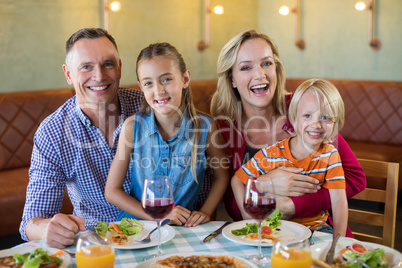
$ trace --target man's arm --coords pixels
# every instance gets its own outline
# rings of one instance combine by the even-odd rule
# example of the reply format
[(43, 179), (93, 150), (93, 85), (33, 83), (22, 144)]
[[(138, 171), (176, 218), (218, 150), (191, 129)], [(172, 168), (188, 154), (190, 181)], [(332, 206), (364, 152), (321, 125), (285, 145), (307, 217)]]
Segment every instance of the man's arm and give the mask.
[(30, 241), (31, 240), (45, 240), (46, 244), (53, 247), (59, 248), (63, 248), (69, 245), (73, 244), (75, 235), (80, 231), (85, 231), (85, 220), (82, 218), (75, 215), (57, 214), (51, 218), (47, 218), (37, 217), (33, 218), (27, 223), (26, 228), (26, 233)]
[(81, 230), (85, 230), (83, 219), (76, 216), (59, 214), (63, 198), (66, 185), (64, 175), (60, 166), (57, 154), (49, 135), (42, 128), (35, 136), (30, 169), (29, 173), (30, 179), (27, 189), (26, 200), (23, 216), (20, 228), (21, 237), (25, 240), (44, 240), (50, 246), (61, 248), (66, 246), (72, 244), (71, 236)]

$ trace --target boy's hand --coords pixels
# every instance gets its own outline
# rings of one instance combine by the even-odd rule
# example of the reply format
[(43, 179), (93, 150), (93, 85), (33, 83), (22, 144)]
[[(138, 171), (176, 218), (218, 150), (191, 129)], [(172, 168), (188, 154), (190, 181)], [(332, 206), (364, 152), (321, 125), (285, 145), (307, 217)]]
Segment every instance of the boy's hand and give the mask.
[(207, 214), (203, 212), (199, 211), (193, 211), (185, 224), (185, 227), (194, 227), (200, 224), (210, 221), (210, 216)]
[(191, 214), (191, 211), (181, 206), (175, 206), (171, 213), (170, 212), (166, 218), (170, 219), (170, 225), (176, 225), (180, 226), (184, 225), (187, 221)]

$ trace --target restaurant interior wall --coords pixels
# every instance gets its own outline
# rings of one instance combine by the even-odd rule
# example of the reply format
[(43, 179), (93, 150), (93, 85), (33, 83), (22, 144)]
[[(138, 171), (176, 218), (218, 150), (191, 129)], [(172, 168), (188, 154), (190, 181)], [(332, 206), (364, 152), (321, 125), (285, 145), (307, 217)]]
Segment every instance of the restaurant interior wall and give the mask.
[[(109, 24), (111, 33), (117, 40), (123, 64), (121, 85), (136, 83), (135, 70), (135, 62), (140, 49), (152, 42), (168, 41), (176, 46), (183, 55), (192, 74), (192, 80), (207, 80), (216, 79), (216, 61), (221, 48), (232, 36), (247, 28), (257, 28), (273, 37), (279, 47), (286, 69), (287, 76), (293, 78), (317, 77), (338, 79), (389, 80), (401, 81), (401, 67), (402, 55), (399, 48), (402, 41), (402, 17), (398, 15), (402, 8), (402, 0), (377, 1), (376, 18), (376, 34), (383, 44), (379, 51), (373, 51), (368, 44), (368, 12), (357, 12), (354, 8), (354, 1), (348, 0), (329, 1), (315, 0), (300, 0), (301, 16), (301, 34), (306, 43), (305, 50), (299, 50), (294, 44), (293, 16), (281, 16), (278, 12), (280, 5), (292, 5), (292, 0), (211, 0), (211, 6), (220, 5), (224, 6), (225, 13), (221, 15), (211, 14), (211, 45), (203, 52), (198, 51), (197, 42), (203, 38), (203, 0), (121, 0), (122, 8), (118, 13), (110, 12)], [(27, 0), (0, 0), (0, 79), (2, 83), (1, 92), (20, 91), (67, 87), (61, 66), (64, 61), (64, 45), (67, 38), (75, 31), (84, 27), (102, 27), (102, 0), (39, 0), (35, 1)]]
[[(197, 42), (204, 38), (203, 25), (204, 0), (120, 0), (122, 8), (118, 13), (109, 12), (109, 30), (117, 42), (123, 66), (121, 85), (136, 84), (135, 63), (140, 50), (151, 43), (158, 42), (171, 42), (181, 52), (192, 75), (192, 80), (205, 80), (216, 79), (216, 61), (221, 48), (232, 36), (247, 28), (258, 28), (257, 10), (258, 6), (258, 0), (211, 0), (211, 6), (223, 5), (226, 12), (222, 15), (211, 14), (210, 22), (211, 28), (211, 39), (210, 46), (201, 53), (197, 47)], [(61, 67), (64, 62), (65, 48), (65, 42), (71, 34), (81, 28), (88, 27), (102, 27), (103, 13), (101, 7), (104, 0), (34, 0), (21, 0), (17, 1), (5, 0), (0, 0), (0, 79), (2, 83), (1, 92), (21, 91), (54, 88), (62, 88), (67, 86)]]
[(285, 5), (292, 6), (293, 1), (289, 0), (273, 1), (259, 0), (258, 15), (260, 31), (271, 35), (277, 44), (284, 62), (287, 77), (296, 78), (310, 78), (315, 77), (333, 79), (368, 80), (379, 80), (402, 81), (402, 54), (400, 50), (400, 42), (402, 42), (402, 18), (400, 14), (402, 10), (402, 0), (376, 0), (375, 25), (376, 37), (381, 40), (382, 46), (378, 51), (373, 51), (368, 42), (368, 11), (359, 12), (353, 7), (358, 0), (340, 0), (334, 1), (324, 0), (299, 0), (301, 37), (305, 42), (305, 50), (299, 50), (294, 41), (293, 15), (281, 16), (278, 11), (281, 6)]

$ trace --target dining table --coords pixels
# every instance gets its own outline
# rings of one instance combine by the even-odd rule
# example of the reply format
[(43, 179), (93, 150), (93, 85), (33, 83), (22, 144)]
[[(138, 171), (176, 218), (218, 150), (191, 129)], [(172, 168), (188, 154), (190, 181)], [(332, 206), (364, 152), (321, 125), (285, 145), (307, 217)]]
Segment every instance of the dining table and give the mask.
[[(174, 238), (162, 244), (161, 248), (166, 255), (173, 254), (181, 255), (181, 254), (201, 252), (222, 253), (222, 255), (229, 254), (244, 258), (251, 255), (255, 255), (258, 249), (256, 246), (252, 246), (239, 244), (227, 239), (221, 233), (209, 241), (204, 243), (203, 239), (224, 224), (226, 221), (212, 221), (195, 227), (171, 226), (175, 229), (175, 234)], [(144, 261), (144, 258), (157, 253), (158, 249), (157, 246), (138, 249), (115, 249), (115, 268), (130, 268), (135, 267)], [(331, 241), (332, 235), (330, 234), (316, 231), (313, 235), (312, 240), (313, 243), (317, 243), (325, 241)], [(271, 255), (271, 247), (262, 247), (263, 254)], [(74, 257), (71, 264), (69, 267), (75, 268), (76, 266)]]
[[(192, 253), (198, 253), (228, 255), (244, 258), (258, 253), (258, 246), (252, 246), (234, 242), (228, 239), (221, 233), (216, 236), (207, 242), (203, 242), (203, 239), (223, 225), (226, 221), (212, 221), (199, 225), (195, 227), (171, 226), (174, 230), (174, 237), (168, 241), (160, 245), (165, 255), (173, 254), (178, 255), (183, 254), (188, 255)], [(115, 268), (129, 268), (136, 267), (143, 262), (150, 256), (157, 253), (158, 246), (133, 249), (119, 249), (115, 248)], [(315, 243), (330, 242), (332, 239), (332, 235), (324, 232), (315, 231), (310, 242)], [(15, 248), (23, 246), (26, 247), (48, 247), (43, 241), (32, 241), (16, 246)], [(262, 247), (262, 254), (270, 256), (271, 254), (272, 246)], [(69, 268), (76, 268), (76, 261), (73, 256)], [(64, 249), (68, 252), (75, 252), (75, 247), (71, 246)]]

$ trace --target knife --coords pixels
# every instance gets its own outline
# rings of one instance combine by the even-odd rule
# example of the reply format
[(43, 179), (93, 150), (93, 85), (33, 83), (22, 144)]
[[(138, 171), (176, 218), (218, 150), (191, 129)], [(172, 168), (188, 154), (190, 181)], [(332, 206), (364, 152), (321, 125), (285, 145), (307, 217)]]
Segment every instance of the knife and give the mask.
[(219, 234), (223, 229), (223, 228), (232, 223), (233, 222), (227, 222), (224, 224), (216, 230), (204, 238), (203, 243), (207, 242)]

